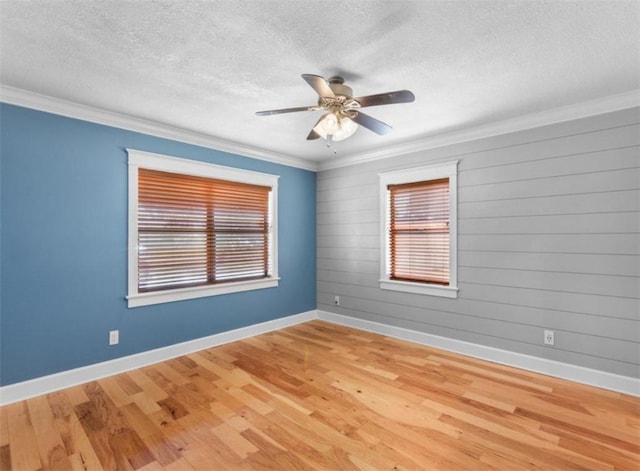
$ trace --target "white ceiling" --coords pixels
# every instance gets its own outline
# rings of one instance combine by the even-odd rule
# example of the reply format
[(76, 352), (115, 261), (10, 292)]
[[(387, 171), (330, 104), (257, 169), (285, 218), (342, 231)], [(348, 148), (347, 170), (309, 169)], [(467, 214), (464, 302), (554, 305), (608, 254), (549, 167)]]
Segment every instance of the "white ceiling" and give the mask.
[[(636, 91), (640, 86), (640, 4), (639, 0), (481, 1), (377, 1), (355, 0), (303, 2), (299, 0), (203, 1), (46, 0), (26, 1), (2, 0), (0, 7), (0, 83), (4, 86), (183, 129), (269, 155), (282, 156), (317, 166), (327, 162), (401, 147), (409, 143), (550, 110)], [(393, 126), (393, 132), (383, 137), (361, 128), (353, 137), (328, 149), (323, 141), (306, 141), (306, 136), (321, 112), (305, 112), (263, 117), (255, 116), (254, 111), (316, 104), (317, 95), (299, 76), (303, 73), (344, 76), (356, 96), (406, 89), (414, 91), (416, 102), (367, 108), (367, 113)]]

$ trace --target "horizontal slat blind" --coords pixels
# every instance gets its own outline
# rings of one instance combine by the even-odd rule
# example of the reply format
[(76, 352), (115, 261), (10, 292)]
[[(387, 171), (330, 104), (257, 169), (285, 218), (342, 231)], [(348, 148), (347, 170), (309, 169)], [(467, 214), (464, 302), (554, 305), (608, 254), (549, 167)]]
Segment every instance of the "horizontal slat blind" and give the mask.
[(445, 285), (449, 285), (449, 259), (450, 255), (449, 238), (449, 178), (395, 185), (388, 185), (389, 196), (390, 246), (389, 255), (390, 279), (417, 282), (435, 283)]
[(172, 173), (139, 168), (138, 174), (138, 292), (145, 292), (212, 284), (221, 282), (264, 278), (269, 275), (269, 197), (270, 187)]

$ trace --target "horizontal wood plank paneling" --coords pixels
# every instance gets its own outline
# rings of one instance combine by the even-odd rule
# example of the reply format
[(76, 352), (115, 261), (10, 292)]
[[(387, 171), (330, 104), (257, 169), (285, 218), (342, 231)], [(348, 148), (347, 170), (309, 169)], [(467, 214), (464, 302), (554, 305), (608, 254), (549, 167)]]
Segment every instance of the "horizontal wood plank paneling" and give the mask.
[[(464, 163), (463, 170), (475, 170), (490, 167), (495, 168), (499, 167), (506, 171), (504, 178), (523, 178), (510, 168), (515, 165), (534, 165), (527, 162), (539, 162), (553, 165), (552, 161), (558, 160), (561, 165), (563, 160), (568, 159), (580, 160), (579, 157), (584, 157), (588, 163), (594, 154), (601, 154), (623, 152), (627, 149), (637, 146), (640, 142), (640, 137), (637, 133), (635, 127), (637, 123), (632, 123), (628, 125), (549, 139), (544, 139), (534, 142), (525, 142), (509, 146), (497, 145), (493, 148), (477, 152), (473, 154), (476, 159)], [(582, 172), (590, 172), (594, 171), (593, 167), (586, 166)], [(502, 140), (501, 135), (495, 141)], [(612, 169), (605, 165), (604, 169)], [(531, 178), (536, 178), (535, 173)], [(539, 175), (543, 176), (545, 171)]]
[(337, 247), (331, 248), (317, 247), (317, 253), (318, 257), (327, 258), (336, 257), (334, 258), (342, 259), (351, 256), (356, 257), (360, 260), (377, 262), (379, 258), (379, 250), (376, 248), (341, 248)]
[(537, 197), (487, 201), (470, 201), (459, 203), (459, 211), (466, 215), (466, 219), (475, 218), (507, 217), (511, 216), (518, 217), (562, 214), (560, 215), (590, 213), (639, 211), (640, 207), (640, 190), (621, 190), (607, 192)]
[(356, 273), (348, 271), (337, 271), (329, 269), (319, 269), (317, 277), (319, 282), (331, 282), (355, 285), (362, 287), (377, 288), (379, 283), (379, 275), (377, 274)]
[(638, 233), (640, 223), (635, 216), (637, 211), (627, 211), (625, 212), (606, 212), (583, 214), (545, 215), (537, 216), (516, 216), (489, 218), (478, 218), (460, 219), (459, 224), (459, 234), (464, 235), (491, 234), (499, 233), (504, 234), (558, 234), (567, 233), (571, 234), (600, 233)]
[(488, 302), (502, 302), (508, 304), (529, 306), (562, 311), (579, 312), (606, 317), (611, 317), (627, 319), (635, 319), (637, 315), (637, 298), (629, 297), (616, 297), (577, 293), (573, 293), (566, 291), (557, 291), (522, 288), (506, 287), (495, 285), (490, 286), (477, 284), (468, 284), (461, 296), (470, 299)]
[[(640, 242), (636, 233), (613, 234), (609, 233), (585, 234), (535, 234), (535, 238), (528, 234), (493, 234), (476, 234), (465, 236), (459, 236), (458, 246), (461, 251), (519, 252), (581, 254), (640, 255)], [(342, 241), (337, 238), (334, 243)]]
[[(492, 148), (472, 154), (479, 159), (466, 160), (464, 170), (491, 167), (506, 167), (522, 162), (542, 160), (548, 161), (563, 157), (582, 155), (587, 156), (596, 152), (605, 152), (613, 150), (621, 150), (640, 144), (640, 138), (635, 127), (638, 119), (636, 115), (629, 124), (567, 135), (548, 138), (541, 136), (539, 140), (519, 143), (514, 142), (510, 145), (502, 145), (498, 144)], [(503, 140), (502, 135), (494, 139), (498, 142)], [(513, 137), (517, 140), (517, 135)]]
[[(355, 317), (625, 375), (640, 378), (640, 110), (632, 109), (539, 128), (322, 172), (318, 176), (318, 308)], [(458, 257), (459, 299), (448, 299), (380, 290), (378, 282), (380, 263), (378, 172), (448, 161), (459, 159), (458, 202)], [(556, 345), (548, 348), (542, 344), (543, 329), (556, 330)], [(340, 307), (333, 304), (334, 295), (340, 295)]]
[[(353, 211), (343, 211), (335, 212), (317, 214), (317, 225), (332, 225), (352, 222), (354, 217)], [(378, 207), (374, 209), (369, 209), (358, 211), (358, 219), (359, 223), (378, 223), (379, 213)]]
[(370, 248), (379, 248), (379, 238), (377, 235), (371, 236), (343, 235), (331, 235), (322, 237), (322, 243), (318, 242), (318, 248), (323, 247), (338, 247), (347, 248), (351, 247)]
[(459, 187), (459, 202), (480, 201), (485, 201), (526, 198), (546, 196), (573, 195), (625, 190), (637, 190), (640, 179), (640, 171), (636, 168), (569, 175), (552, 178), (515, 181)]
[[(502, 322), (542, 327), (547, 326), (560, 329), (615, 339), (632, 341), (637, 339), (637, 331), (640, 326), (640, 320), (621, 317), (606, 316), (575, 311), (552, 309), (542, 306), (489, 301), (472, 298), (458, 298), (455, 302), (445, 298), (438, 302), (426, 300), (418, 295), (404, 296), (400, 293), (393, 295), (378, 294), (375, 287), (356, 286), (346, 282), (319, 281), (318, 285), (327, 293), (340, 295), (340, 306), (362, 309), (363, 302), (385, 303), (405, 307), (414, 308), (423, 313), (423, 318), (428, 319), (434, 312), (466, 316), (470, 318), (496, 320)], [(333, 301), (333, 297), (326, 296), (328, 300)], [(460, 325), (464, 324), (460, 318)]]
[(337, 271), (341, 271), (350, 273), (367, 274), (372, 274), (379, 275), (380, 271), (378, 261), (366, 261), (347, 259), (348, 260), (340, 259), (318, 258), (317, 267), (319, 270), (324, 269), (329, 269)]
[(563, 273), (543, 271), (519, 270), (480, 268), (461, 267), (458, 272), (458, 279), (463, 283), (473, 283), (481, 285), (514, 287), (556, 291), (560, 292), (592, 294), (626, 298), (630, 296), (637, 298), (640, 293), (640, 285), (636, 277), (630, 277), (610, 275), (600, 275), (573, 273)]
[[(637, 167), (637, 144), (632, 146), (591, 152), (551, 157), (501, 165), (499, 173), (495, 171), (495, 166), (473, 169), (464, 169), (458, 182), (460, 186), (500, 183), (500, 182), (515, 181), (574, 175), (578, 167), (581, 173), (589, 173), (625, 169), (632, 169)], [(553, 161), (551, 166), (549, 160)]]
[(331, 234), (332, 235), (363, 235), (367, 236), (379, 234), (379, 222), (359, 223), (355, 218), (351, 221), (334, 225), (318, 225), (317, 230), (317, 235), (320, 236)]
[(319, 215), (327, 213), (333, 213), (340, 212), (353, 213), (370, 210), (378, 209), (378, 200), (373, 200), (369, 197), (364, 197), (360, 198), (355, 198), (342, 201), (338, 200), (318, 202), (317, 206)]
[[(557, 272), (580, 273), (600, 274), (638, 277), (640, 273), (640, 267), (637, 262), (638, 257), (625, 255), (557, 253), (540, 253), (504, 252), (500, 255), (491, 252), (471, 251), (460, 251), (458, 261), (460, 267), (477, 267), (523, 269)], [(538, 234), (531, 234), (530, 237), (534, 238)]]

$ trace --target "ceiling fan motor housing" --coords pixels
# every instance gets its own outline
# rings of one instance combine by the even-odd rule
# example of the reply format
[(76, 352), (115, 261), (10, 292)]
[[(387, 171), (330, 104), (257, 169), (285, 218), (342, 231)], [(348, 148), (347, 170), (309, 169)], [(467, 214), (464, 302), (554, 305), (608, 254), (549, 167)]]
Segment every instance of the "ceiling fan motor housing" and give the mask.
[(335, 76), (328, 79), (329, 86), (336, 96), (344, 96), (348, 98), (352, 98), (353, 94), (352, 89), (344, 84), (344, 78), (337, 76)]

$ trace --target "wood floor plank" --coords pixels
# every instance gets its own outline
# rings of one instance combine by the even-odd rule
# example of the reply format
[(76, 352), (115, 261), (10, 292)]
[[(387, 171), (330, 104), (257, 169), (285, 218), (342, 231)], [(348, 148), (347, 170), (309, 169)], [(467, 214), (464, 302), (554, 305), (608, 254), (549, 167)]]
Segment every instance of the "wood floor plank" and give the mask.
[(0, 446), (0, 469), (5, 470), (11, 470), (12, 468), (11, 461), (10, 448), (8, 444)]
[(71, 469), (76, 470), (95, 470), (99, 471), (103, 469), (101, 464), (74, 410), (66, 391), (53, 392), (47, 396), (53, 414), (55, 418), (55, 427), (59, 432), (70, 461)]
[(37, 442), (42, 464), (44, 469), (53, 470), (59, 470), (63, 471), (69, 469), (71, 465), (59, 431), (54, 424), (55, 419), (46, 396), (41, 396), (35, 398), (27, 403), (32, 424), (35, 430), (41, 431), (37, 435)]
[(39, 450), (36, 444), (36, 436), (40, 431), (35, 429), (29, 415), (27, 402), (25, 401), (6, 406), (7, 410), (7, 420), (9, 435), (9, 450), (11, 462), (11, 468), (17, 471), (39, 470), (42, 466)]
[(248, 460), (251, 466), (256, 469), (263, 470), (276, 469), (286, 471), (311, 470), (313, 468), (302, 460), (295, 454), (287, 452), (286, 448), (276, 443), (270, 436), (263, 432), (255, 429), (249, 429), (242, 432), (242, 436), (256, 446), (261, 451), (249, 455)]
[(89, 438), (96, 437), (94, 448), (97, 443), (101, 452), (97, 454), (104, 468), (122, 470), (137, 469), (153, 461), (154, 457), (141, 439), (126, 420), (121, 412), (102, 388), (98, 382), (85, 384), (84, 388), (89, 400), (84, 409), (84, 422), (81, 420)]
[(597, 460), (601, 460), (604, 456), (606, 463), (613, 465), (618, 469), (633, 469), (634, 466), (638, 467), (637, 461), (635, 461), (634, 454), (627, 454), (622, 450), (613, 448), (596, 440), (590, 439), (554, 427), (544, 426), (542, 428), (559, 437), (558, 445), (560, 447), (591, 458)]
[(9, 434), (8, 425), (7, 408), (0, 408), (0, 447), (9, 446)]
[(84, 390), (81, 386), (76, 386), (64, 390), (64, 394), (68, 397), (69, 401), (72, 406), (74, 406), (90, 401)]
[(202, 351), (0, 408), (0, 469), (20, 471), (64, 469), (89, 471), (312, 470), (608, 470), (640, 470), (640, 398), (574, 383), (322, 321), (313, 321)]
[[(145, 374), (144, 369), (140, 369), (127, 372), (128, 377), (142, 390), (142, 394), (152, 402), (156, 402), (168, 398), (167, 392), (162, 389)], [(134, 396), (140, 395), (139, 393)]]

